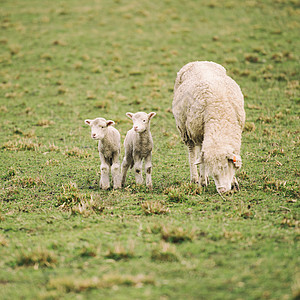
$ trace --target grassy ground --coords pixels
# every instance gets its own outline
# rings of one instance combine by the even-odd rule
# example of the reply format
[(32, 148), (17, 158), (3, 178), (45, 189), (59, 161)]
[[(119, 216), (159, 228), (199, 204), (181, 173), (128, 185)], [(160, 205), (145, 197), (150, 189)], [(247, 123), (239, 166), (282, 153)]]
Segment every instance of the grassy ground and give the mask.
[[(0, 299), (287, 299), (300, 299), (299, 255), (299, 34), (299, 0), (230, 1), (175, 1), (97, 0), (41, 1), (2, 0), (0, 10), (0, 162)], [(225, 66), (230, 74), (240, 85), (245, 96), (246, 123), (242, 146), (243, 167), (238, 176), (242, 191), (220, 198), (213, 183), (205, 190), (189, 184), (189, 172), (186, 147), (180, 141), (171, 111), (172, 91), (176, 73), (185, 63), (196, 60), (212, 60)], [(153, 191), (135, 185), (131, 171), (124, 190), (99, 191), (99, 160), (96, 145), (90, 138), (90, 129), (83, 123), (86, 118), (104, 117), (114, 120), (123, 138), (132, 125), (125, 115), (127, 111), (135, 112), (140, 110), (157, 112), (151, 127), (155, 145), (153, 156)]]

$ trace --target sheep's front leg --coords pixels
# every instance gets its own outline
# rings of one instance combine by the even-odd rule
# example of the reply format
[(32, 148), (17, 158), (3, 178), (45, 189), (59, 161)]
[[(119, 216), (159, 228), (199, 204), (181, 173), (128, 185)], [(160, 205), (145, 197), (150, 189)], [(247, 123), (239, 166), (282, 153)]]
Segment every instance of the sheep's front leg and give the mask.
[(234, 175), (233, 180), (231, 184), (231, 189), (238, 191), (240, 190), (239, 187), (238, 181), (237, 180), (235, 176)]
[(152, 180), (151, 176), (152, 172), (152, 161), (151, 163), (152, 154), (150, 153), (145, 159), (145, 165), (146, 181), (146, 186), (150, 189), (154, 188), (153, 187), (152, 184)]
[(199, 170), (200, 168), (200, 185), (203, 186), (207, 186), (209, 183), (208, 175), (206, 174), (205, 165), (202, 161), (200, 164)]
[(190, 178), (192, 183), (197, 183), (199, 182), (198, 175), (197, 167), (195, 164), (197, 156), (197, 147), (193, 144), (189, 144), (188, 146), (189, 152), (189, 156), (190, 174)]
[(137, 184), (141, 184), (143, 183), (142, 170), (142, 159), (137, 155), (135, 155), (134, 158), (134, 165), (135, 179)]
[(120, 169), (119, 158), (119, 153), (117, 152), (116, 151), (113, 155), (112, 159), (111, 174), (112, 174), (113, 186), (114, 189), (117, 189), (121, 187)]
[(104, 157), (102, 153), (100, 153), (100, 158), (101, 164), (100, 168), (101, 172), (100, 179), (100, 184), (99, 182), (100, 188), (101, 188), (105, 190), (109, 188), (110, 184), (109, 179), (109, 165)]

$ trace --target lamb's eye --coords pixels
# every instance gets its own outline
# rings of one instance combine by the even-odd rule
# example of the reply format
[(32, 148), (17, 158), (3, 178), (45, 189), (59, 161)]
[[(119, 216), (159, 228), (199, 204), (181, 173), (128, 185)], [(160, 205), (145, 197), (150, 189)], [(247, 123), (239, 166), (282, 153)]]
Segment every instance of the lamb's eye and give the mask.
[(147, 120), (143, 120), (144, 124), (146, 121)]

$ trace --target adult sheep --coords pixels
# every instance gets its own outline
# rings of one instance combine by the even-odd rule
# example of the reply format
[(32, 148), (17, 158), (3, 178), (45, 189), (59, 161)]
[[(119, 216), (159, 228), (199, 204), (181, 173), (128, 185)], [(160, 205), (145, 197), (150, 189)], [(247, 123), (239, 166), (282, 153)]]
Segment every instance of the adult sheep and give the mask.
[[(223, 193), (233, 188), (239, 188), (238, 183), (235, 177), (235, 170), (241, 167), (242, 162), (240, 157), (241, 137), (245, 121), (244, 101), (242, 93), (237, 83), (226, 74), (226, 69), (217, 63), (204, 61), (197, 61), (186, 64), (177, 74), (174, 89), (174, 97), (172, 107), (173, 114), (182, 139), (187, 146), (189, 151), (189, 158), (191, 182), (198, 183), (204, 186), (208, 185), (208, 176), (212, 176), (218, 192)], [(197, 165), (199, 163), (200, 179), (198, 174)]]

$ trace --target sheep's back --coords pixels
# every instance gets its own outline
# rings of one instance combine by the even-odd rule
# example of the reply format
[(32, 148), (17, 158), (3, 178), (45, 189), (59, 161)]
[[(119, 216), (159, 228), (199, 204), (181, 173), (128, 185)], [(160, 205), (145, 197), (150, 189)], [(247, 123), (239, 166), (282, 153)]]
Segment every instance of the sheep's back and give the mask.
[(174, 91), (173, 107), (172, 108), (176, 123), (183, 139), (186, 142), (191, 139), (197, 143), (201, 143), (204, 135), (205, 125), (211, 121), (218, 122), (224, 118), (230, 123), (238, 123), (242, 131), (245, 121), (244, 102), (242, 93), (237, 83), (226, 74), (226, 70), (221, 66), (217, 64), (208, 62), (194, 62), (183, 67), (178, 73), (175, 84)]

